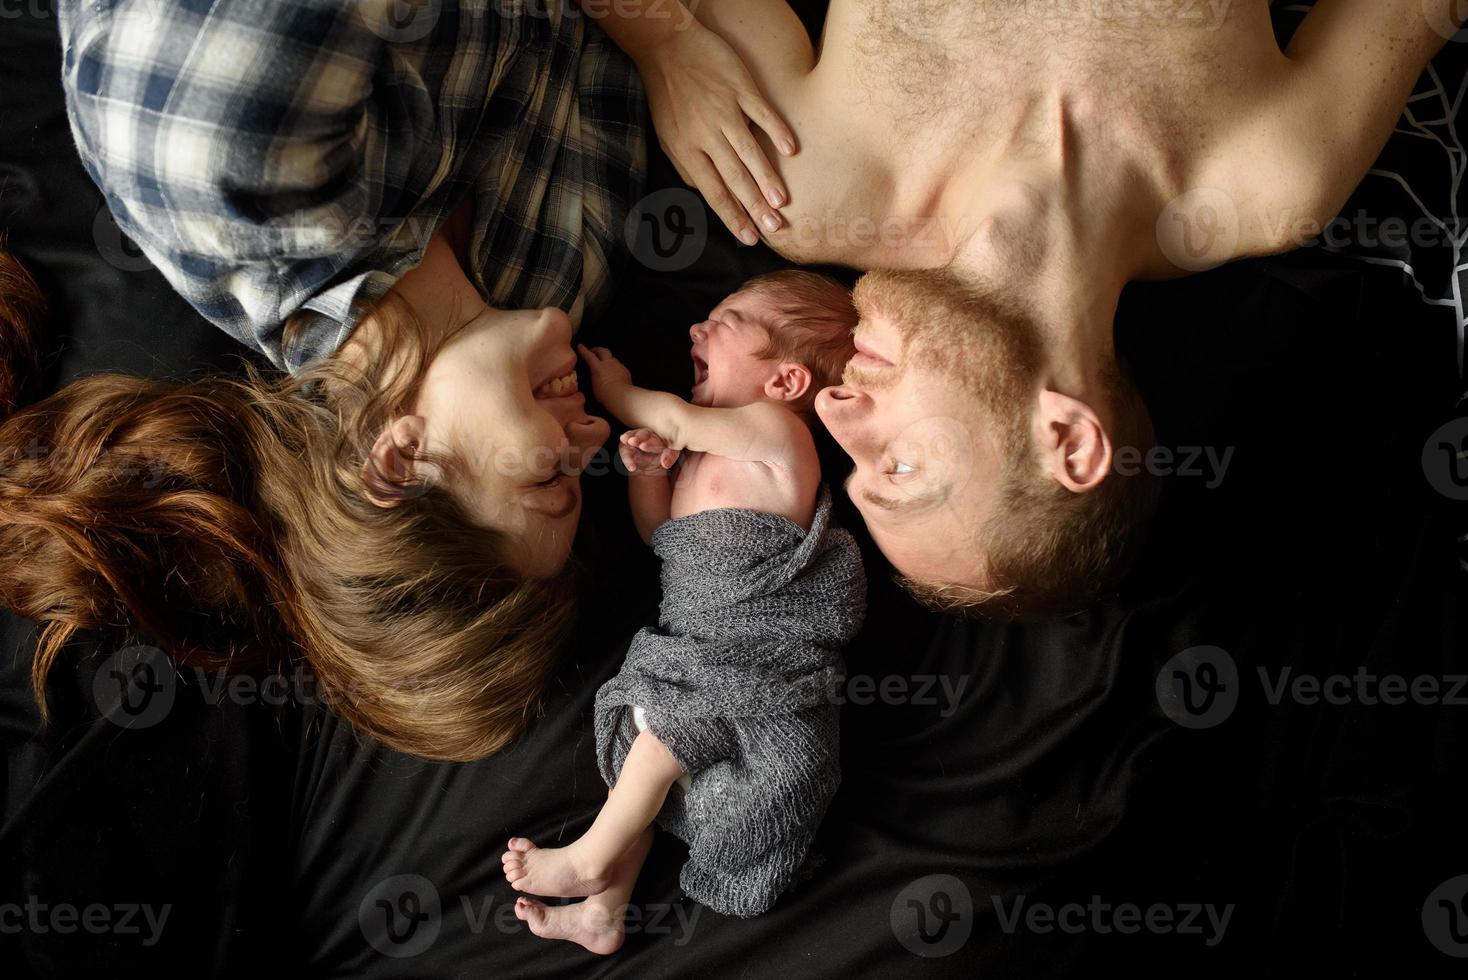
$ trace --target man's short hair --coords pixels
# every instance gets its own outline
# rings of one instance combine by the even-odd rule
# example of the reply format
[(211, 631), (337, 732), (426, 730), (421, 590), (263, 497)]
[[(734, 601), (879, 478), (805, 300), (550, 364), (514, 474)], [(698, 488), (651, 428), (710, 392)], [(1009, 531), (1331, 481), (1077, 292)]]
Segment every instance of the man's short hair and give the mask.
[[(961, 281), (946, 272), (900, 273), (897, 278), (908, 283), (901, 302), (884, 305), (882, 312), (891, 318), (921, 317), (921, 322), (898, 326), (927, 363), (951, 374), (990, 414), (1006, 459), (995, 510), (974, 535), (974, 545), (982, 551), (982, 581), (972, 582), (903, 578), (901, 583), (920, 601), (938, 610), (1008, 619), (1033, 619), (1072, 614), (1118, 586), (1136, 559), (1158, 500), (1157, 482), (1146, 474), (1128, 475), (1112, 469), (1096, 488), (1073, 493), (1042, 470), (1029, 425), (1031, 401), (1044, 360), (1044, 336), (1037, 323), (1022, 310), (994, 292)], [(1108, 437), (1115, 451), (1123, 447), (1150, 448), (1154, 437), (1150, 416), (1139, 391), (1124, 368), (1116, 362), (1103, 375)], [(922, 333), (931, 324), (942, 334), (941, 342), (924, 351)], [(968, 358), (961, 356), (962, 344), (987, 344)], [(956, 319), (963, 321), (961, 333), (950, 329)]]

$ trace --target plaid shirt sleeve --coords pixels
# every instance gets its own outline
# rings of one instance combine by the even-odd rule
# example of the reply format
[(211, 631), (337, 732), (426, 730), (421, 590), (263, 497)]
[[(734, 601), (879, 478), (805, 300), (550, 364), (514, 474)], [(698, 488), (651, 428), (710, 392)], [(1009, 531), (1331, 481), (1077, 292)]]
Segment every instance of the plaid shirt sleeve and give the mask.
[[(63, 70), (72, 130), (85, 165), (121, 226), (186, 299), (213, 323), (291, 371), (336, 350), (366, 308), (418, 262), (429, 239), (464, 194), (475, 195), (473, 278), (492, 305), (597, 307), (624, 248), (621, 222), (642, 184), (645, 104), (633, 66), (571, 5), (504, 4), (501, 0), (357, 0), (62, 0)], [(284, 322), (299, 312), (304, 324), (288, 351), (281, 346)]]

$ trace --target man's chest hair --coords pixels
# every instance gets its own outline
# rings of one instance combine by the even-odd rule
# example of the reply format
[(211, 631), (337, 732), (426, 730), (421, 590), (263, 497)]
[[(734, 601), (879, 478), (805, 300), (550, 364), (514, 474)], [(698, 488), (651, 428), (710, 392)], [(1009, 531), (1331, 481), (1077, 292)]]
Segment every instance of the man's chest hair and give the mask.
[[(1154, 22), (1152, 15), (1121, 16), (1120, 4), (1139, 5), (1153, 0), (846, 0), (858, 9), (853, 83), (915, 131), (944, 126), (968, 138), (979, 135), (984, 119), (1023, 90), (1065, 80), (1074, 88), (1094, 91), (1102, 101), (1147, 102), (1156, 110), (1191, 88), (1197, 77), (1198, 52), (1191, 49), (1216, 37), (1209, 32), (1180, 30)], [(1154, 0), (1178, 5), (1195, 0)]]

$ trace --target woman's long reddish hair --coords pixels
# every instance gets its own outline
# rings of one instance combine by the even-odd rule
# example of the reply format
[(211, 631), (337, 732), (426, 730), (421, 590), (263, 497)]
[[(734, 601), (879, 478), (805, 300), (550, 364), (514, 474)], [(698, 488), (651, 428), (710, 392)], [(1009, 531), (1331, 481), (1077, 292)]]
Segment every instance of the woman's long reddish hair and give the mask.
[(362, 475), (368, 448), (414, 387), (431, 352), (410, 314), (389, 302), (375, 313), (394, 329), (408, 367), (387, 378), (379, 366), (355, 374), (331, 360), (293, 377), (211, 376), (178, 385), (107, 373), (86, 378), (31, 406), (21, 407), (23, 388), (38, 369), (36, 333), (44, 308), (40, 290), (21, 265), (0, 249), (0, 556), (0, 604), (44, 625), (31, 676), (44, 713), (46, 682), (72, 636), (82, 630), (125, 629), (145, 633), (183, 667), (211, 670), (307, 668), (322, 699), (361, 731), (405, 752), (436, 759), (473, 759), (501, 750), (522, 731), (536, 707), (573, 612), (568, 577), (530, 583), (512, 569), (506, 535), (471, 521), (447, 491), (431, 486), (387, 510), (374, 504)]

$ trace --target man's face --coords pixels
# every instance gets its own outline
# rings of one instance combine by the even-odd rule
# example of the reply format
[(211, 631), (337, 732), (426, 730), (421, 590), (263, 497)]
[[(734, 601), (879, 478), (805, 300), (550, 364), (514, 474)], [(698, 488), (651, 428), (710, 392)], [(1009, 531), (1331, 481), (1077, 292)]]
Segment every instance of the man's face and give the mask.
[[(974, 325), (954, 330), (953, 318), (930, 306), (910, 290), (903, 275), (882, 273), (866, 276), (854, 295), (861, 318), (854, 333), (858, 353), (847, 366), (842, 385), (821, 391), (814, 407), (825, 425), (856, 466), (846, 486), (877, 546), (900, 573), (918, 581), (956, 582), (982, 589), (984, 572), (980, 530), (996, 508), (1005, 467), (1006, 435), (1018, 417), (1029, 418), (1028, 406), (1018, 402), (1014, 366), (1004, 363), (1003, 346)], [(1008, 403), (1008, 417), (992, 408), (993, 401)]]

